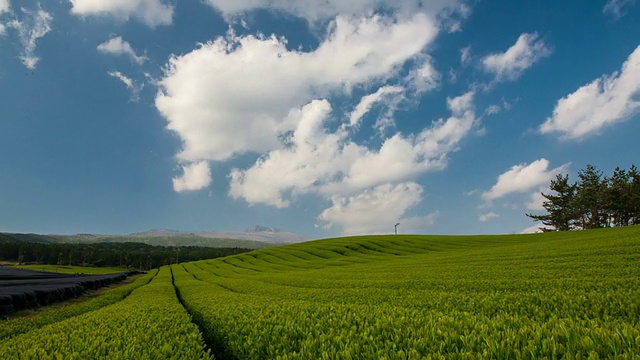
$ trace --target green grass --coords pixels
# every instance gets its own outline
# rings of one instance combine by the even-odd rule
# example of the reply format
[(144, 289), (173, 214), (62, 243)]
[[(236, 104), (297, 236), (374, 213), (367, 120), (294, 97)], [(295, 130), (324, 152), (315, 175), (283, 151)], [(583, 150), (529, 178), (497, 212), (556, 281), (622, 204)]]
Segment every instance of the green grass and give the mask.
[(640, 227), (532, 235), (476, 236), (374, 236), (330, 239), (257, 251), (224, 259), (174, 266), (174, 275), (185, 304), (202, 330), (209, 345), (223, 358), (256, 359), (359, 359), (382, 358), (396, 359), (441, 358), (640, 358)]
[[(169, 356), (176, 358), (207, 357), (202, 341), (217, 359), (560, 359), (585, 359), (589, 358), (640, 359), (640, 226), (615, 229), (528, 235), (474, 236), (369, 236), (329, 239), (260, 250), (225, 258), (173, 265), (170, 274), (166, 268), (149, 285), (141, 286), (123, 301), (16, 337), (0, 344), (0, 353), (15, 357), (15, 351), (27, 351), (25, 358), (52, 352), (65, 357), (80, 349), (84, 357)], [(150, 341), (172, 351), (156, 352), (138, 345)], [(73, 328), (72, 336), (62, 337)], [(122, 341), (125, 335), (131, 344)]]
[(137, 278), (131, 283), (124, 285), (120, 285), (116, 287), (105, 291), (98, 297), (82, 302), (69, 304), (61, 307), (49, 308), (45, 307), (36, 314), (28, 317), (20, 316), (2, 322), (2, 326), (0, 326), (0, 341), (25, 333), (35, 330), (48, 325), (75, 317), (101, 308), (118, 302), (130, 295), (132, 291), (149, 283), (159, 270), (156, 269), (144, 275), (137, 275)]
[(55, 265), (18, 265), (12, 267), (16, 268), (32, 270), (37, 271), (52, 272), (56, 273), (73, 274), (106, 274), (119, 273), (128, 271), (127, 269), (115, 267), (89, 267), (77, 266)]
[(172, 284), (172, 275), (168, 267), (163, 267), (147, 285), (136, 288), (130, 295), (120, 302), (30, 331), (0, 342), (0, 351), (4, 359), (198, 359), (211, 357), (204, 349), (201, 334), (179, 302)]

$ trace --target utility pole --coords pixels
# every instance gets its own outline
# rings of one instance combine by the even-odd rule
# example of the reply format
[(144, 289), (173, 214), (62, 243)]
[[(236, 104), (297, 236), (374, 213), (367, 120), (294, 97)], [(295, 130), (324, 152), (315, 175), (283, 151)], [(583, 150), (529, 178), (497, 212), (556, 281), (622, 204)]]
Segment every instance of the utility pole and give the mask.
[(396, 223), (394, 227), (394, 232), (396, 236), (397, 234), (397, 229), (400, 224), (401, 223)]

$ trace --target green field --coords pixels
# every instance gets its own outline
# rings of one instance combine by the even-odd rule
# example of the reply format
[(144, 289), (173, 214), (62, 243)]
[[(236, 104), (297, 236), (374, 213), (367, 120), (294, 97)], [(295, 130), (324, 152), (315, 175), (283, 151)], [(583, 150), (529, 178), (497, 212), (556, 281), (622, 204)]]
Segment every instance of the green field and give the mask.
[(0, 352), (7, 358), (38, 358), (42, 356), (64, 358), (178, 358), (189, 359), (212, 356), (218, 359), (409, 359), (438, 358), (469, 359), (607, 358), (640, 359), (640, 226), (613, 229), (528, 235), (476, 236), (372, 236), (330, 239), (267, 249), (219, 259), (163, 267), (149, 283), (138, 287), (124, 300), (26, 332), (0, 341)]
[(11, 266), (16, 268), (32, 270), (37, 271), (52, 272), (56, 273), (73, 274), (89, 274), (93, 275), (119, 273), (128, 271), (127, 269), (114, 267), (89, 267), (77, 266), (55, 265), (41, 265), (27, 265)]

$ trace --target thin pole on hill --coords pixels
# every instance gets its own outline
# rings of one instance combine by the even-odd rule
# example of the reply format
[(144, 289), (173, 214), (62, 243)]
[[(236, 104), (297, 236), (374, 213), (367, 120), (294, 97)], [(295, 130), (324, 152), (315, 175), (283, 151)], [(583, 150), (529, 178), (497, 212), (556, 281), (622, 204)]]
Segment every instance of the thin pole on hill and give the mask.
[(394, 232), (396, 236), (397, 234), (397, 228), (400, 224), (401, 223), (396, 223), (394, 227)]

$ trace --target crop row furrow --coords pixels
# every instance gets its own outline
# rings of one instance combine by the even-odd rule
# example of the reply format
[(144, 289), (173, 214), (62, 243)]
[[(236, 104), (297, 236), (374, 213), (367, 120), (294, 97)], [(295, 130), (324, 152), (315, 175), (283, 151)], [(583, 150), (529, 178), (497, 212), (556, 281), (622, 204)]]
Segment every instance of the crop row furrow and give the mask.
[(47, 358), (70, 359), (129, 359), (133, 358), (156, 359), (189, 359), (210, 358), (210, 354), (204, 350), (203, 338), (196, 325), (192, 323), (189, 315), (178, 300), (176, 293), (171, 281), (171, 274), (168, 267), (163, 267), (150, 283), (135, 290), (126, 299), (98, 310), (19, 335), (0, 343), (0, 351), (5, 359), (40, 359)]

